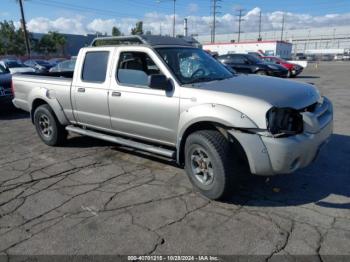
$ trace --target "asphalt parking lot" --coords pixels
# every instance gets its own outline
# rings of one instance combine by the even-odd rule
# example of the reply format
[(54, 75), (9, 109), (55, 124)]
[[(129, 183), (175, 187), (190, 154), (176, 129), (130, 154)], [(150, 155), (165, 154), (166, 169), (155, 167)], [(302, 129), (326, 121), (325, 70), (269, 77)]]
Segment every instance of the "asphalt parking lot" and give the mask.
[(13, 110), (2, 110), (0, 114), (0, 255), (78, 254), (83, 255), (143, 254), (242, 255), (258, 255), (262, 259), (280, 261), (278, 255), (313, 255), (314, 261), (328, 261), (334, 259), (331, 255), (350, 255), (350, 86), (349, 81), (350, 63), (340, 62), (328, 62), (316, 66), (312, 64), (295, 81), (309, 82), (318, 86), (321, 92), (333, 101), (335, 113), (334, 134), (329, 144), (325, 146), (314, 164), (291, 175), (278, 176), (268, 179), (250, 176), (244, 179), (230, 200), (226, 202), (209, 201), (193, 191), (184, 171), (166, 160), (86, 137), (73, 136), (64, 147), (54, 148), (44, 145), (37, 136), (27, 114)]

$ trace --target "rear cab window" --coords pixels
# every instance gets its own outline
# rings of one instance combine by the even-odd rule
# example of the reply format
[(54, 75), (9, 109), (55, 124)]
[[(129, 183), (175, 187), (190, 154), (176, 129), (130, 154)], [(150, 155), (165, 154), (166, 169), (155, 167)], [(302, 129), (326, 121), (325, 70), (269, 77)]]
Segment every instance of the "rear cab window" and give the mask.
[(85, 55), (84, 61), (83, 64), (81, 76), (81, 80), (84, 82), (100, 83), (104, 83), (106, 80), (109, 56), (109, 51), (88, 51)]

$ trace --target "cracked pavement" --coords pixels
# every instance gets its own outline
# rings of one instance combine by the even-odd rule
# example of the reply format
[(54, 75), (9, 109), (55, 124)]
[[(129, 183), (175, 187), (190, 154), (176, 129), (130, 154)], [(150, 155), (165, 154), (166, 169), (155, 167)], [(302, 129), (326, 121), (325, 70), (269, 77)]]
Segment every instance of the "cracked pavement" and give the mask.
[(234, 190), (232, 198), (226, 202), (209, 201), (193, 191), (184, 171), (167, 160), (87, 137), (72, 136), (64, 147), (48, 147), (40, 141), (26, 113), (10, 110), (3, 110), (0, 115), (0, 253), (8, 255), (77, 254), (83, 255), (146, 254), (164, 254), (257, 255), (264, 261), (280, 261), (280, 254), (288, 261), (289, 255), (312, 255), (313, 261), (330, 261), (333, 255), (350, 255), (350, 109), (349, 105), (350, 93), (347, 80), (350, 63), (325, 63), (316, 68), (312, 64), (296, 81), (314, 82), (333, 102), (335, 110), (335, 132), (329, 144), (324, 147), (314, 165), (290, 175), (278, 176), (269, 178), (246, 176)]

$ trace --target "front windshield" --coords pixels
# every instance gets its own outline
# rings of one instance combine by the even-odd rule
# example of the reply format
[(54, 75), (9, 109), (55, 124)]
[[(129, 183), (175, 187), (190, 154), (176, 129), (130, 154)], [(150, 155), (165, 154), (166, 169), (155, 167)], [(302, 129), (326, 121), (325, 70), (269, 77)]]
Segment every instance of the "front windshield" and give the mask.
[(6, 70), (1, 64), (0, 66), (0, 74), (4, 74), (8, 72)]
[(174, 47), (170, 48), (158, 48), (156, 49), (159, 54), (167, 64), (180, 82), (182, 84), (188, 84), (200, 82), (205, 82), (224, 79), (232, 77), (233, 73), (228, 70), (220, 63), (201, 49), (193, 48), (179, 48)]
[(49, 65), (49, 63), (47, 61), (43, 60), (35, 60), (35, 61), (37, 64), (45, 66), (45, 65)]
[(261, 59), (260, 59), (255, 56), (249, 54), (246, 56), (248, 59), (249, 60), (255, 64), (261, 63), (262, 62)]
[(6, 64), (8, 68), (14, 68), (23, 67), (25, 66), (17, 61), (7, 61)]

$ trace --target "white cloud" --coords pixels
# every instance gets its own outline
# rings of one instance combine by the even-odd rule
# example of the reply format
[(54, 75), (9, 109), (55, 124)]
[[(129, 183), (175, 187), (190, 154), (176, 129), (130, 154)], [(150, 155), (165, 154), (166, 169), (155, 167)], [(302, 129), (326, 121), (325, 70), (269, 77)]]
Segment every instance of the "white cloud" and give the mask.
[(190, 3), (188, 6), (188, 10), (190, 13), (194, 13), (198, 12), (199, 7), (198, 4), (194, 3)]
[(84, 18), (79, 16), (78, 16), (71, 18), (61, 17), (54, 20), (51, 20), (47, 18), (43, 17), (39, 17), (32, 19), (27, 23), (27, 27), (29, 31), (37, 33), (45, 33), (49, 31), (57, 31), (62, 33), (79, 34), (85, 34), (87, 31), (85, 24), (83, 22)]
[[(109, 19), (104, 19), (98, 18), (90, 20), (86, 17), (78, 16), (73, 17), (61, 17), (53, 20), (43, 17), (39, 17), (32, 19), (28, 22), (28, 27), (31, 32), (37, 32), (44, 33), (50, 31), (56, 31), (64, 33), (81, 34), (94, 33), (98, 32), (105, 33), (110, 33), (113, 26), (119, 27), (124, 34), (129, 34), (131, 29), (139, 19), (133, 18)], [(350, 20), (350, 13), (340, 14), (329, 14), (321, 16), (313, 16), (308, 14), (304, 14), (277, 11), (269, 13), (263, 13), (262, 18), (263, 31), (280, 29), (283, 15), (285, 16), (285, 29), (291, 29), (330, 26), (335, 26), (348, 25)], [(144, 31), (150, 31), (157, 34), (162, 30), (162, 34), (172, 34), (172, 14), (164, 14), (153, 12), (145, 14), (142, 19), (144, 23)], [(212, 21), (211, 16), (200, 16), (192, 15), (188, 17), (189, 32), (201, 35), (206, 35), (210, 34), (210, 28)], [(225, 13), (217, 17), (217, 33), (234, 33), (237, 29), (237, 17), (233, 13)], [(257, 31), (259, 18), (260, 8), (256, 7), (244, 14), (244, 21), (241, 28), (245, 32), (253, 32)], [(179, 13), (176, 17), (177, 29), (177, 33), (182, 33), (183, 18)], [(199, 8), (194, 4), (189, 4), (188, 8), (193, 13)]]

